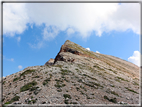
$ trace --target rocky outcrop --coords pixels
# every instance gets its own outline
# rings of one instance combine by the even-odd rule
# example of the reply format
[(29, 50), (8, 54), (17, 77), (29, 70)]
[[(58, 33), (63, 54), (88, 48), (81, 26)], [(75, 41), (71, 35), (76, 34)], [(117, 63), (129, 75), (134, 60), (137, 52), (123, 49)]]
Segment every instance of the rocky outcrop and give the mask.
[[(66, 52), (81, 56), (86, 57), (93, 58), (93, 59), (97, 58), (96, 59), (99, 57), (95, 57), (99, 55), (97, 54), (92, 52), (84, 48), (79, 45), (68, 40), (62, 45), (62, 46), (60, 50), (55, 59), (54, 63), (56, 63), (58, 61), (65, 61), (65, 59), (63, 59), (63, 57), (59, 54), (62, 52)], [(71, 62), (74, 62), (75, 59), (70, 59), (67, 61)]]
[(54, 59), (51, 58), (50, 60), (45, 63), (45, 65), (53, 65), (54, 63)]

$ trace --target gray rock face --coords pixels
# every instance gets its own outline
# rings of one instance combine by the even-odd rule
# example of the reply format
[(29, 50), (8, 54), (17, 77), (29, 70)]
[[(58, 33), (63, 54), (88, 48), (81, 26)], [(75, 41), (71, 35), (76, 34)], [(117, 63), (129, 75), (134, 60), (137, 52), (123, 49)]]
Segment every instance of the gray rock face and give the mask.
[(17, 104), (15, 105), (24, 104), (52, 104), (50, 105), (57, 104), (73, 104), (77, 105), (94, 104), (101, 104), (106, 105), (110, 104), (123, 105), (139, 104), (139, 67), (131, 63), (116, 57), (93, 52), (92, 51), (88, 51), (82, 47), (70, 41), (66, 41), (64, 45), (62, 46), (60, 51), (57, 55), (55, 59), (51, 59), (42, 66), (36, 66), (28, 67), (23, 70), (16, 73), (8, 76), (3, 79), (3, 104)]

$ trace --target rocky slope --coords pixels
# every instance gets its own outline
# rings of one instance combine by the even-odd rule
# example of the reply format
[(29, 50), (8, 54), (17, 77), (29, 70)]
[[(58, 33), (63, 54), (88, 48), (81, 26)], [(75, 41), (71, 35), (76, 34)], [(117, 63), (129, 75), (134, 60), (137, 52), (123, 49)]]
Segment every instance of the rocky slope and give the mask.
[(93, 52), (89, 51), (82, 47), (68, 40), (67, 40), (60, 50), (55, 59), (51, 59), (42, 66), (35, 66), (26, 68), (21, 71), (11, 75), (3, 79), (3, 104), (76, 104), (80, 105), (89, 104), (119, 104), (126, 105), (133, 104), (137, 105), (140, 103), (139, 100), (139, 67), (131, 63), (116, 57)]

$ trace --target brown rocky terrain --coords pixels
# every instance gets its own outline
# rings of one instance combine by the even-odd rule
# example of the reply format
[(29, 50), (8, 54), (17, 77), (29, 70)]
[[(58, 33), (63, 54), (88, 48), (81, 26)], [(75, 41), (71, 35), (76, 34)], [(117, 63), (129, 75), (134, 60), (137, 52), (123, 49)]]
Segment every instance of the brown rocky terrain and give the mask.
[(68, 40), (67, 40), (60, 50), (55, 59), (51, 59), (42, 66), (36, 66), (28, 67), (23, 70), (16, 73), (8, 76), (4, 78), (2, 82), (3, 86), (3, 99), (2, 97), (3, 104), (33, 104), (37, 105), (44, 104), (49, 104), (53, 105), (62, 104), (81, 105), (98, 104), (109, 105), (107, 104), (126, 105), (139, 105), (140, 101), (139, 94), (139, 67), (131, 63), (116, 57), (93, 52), (86, 49)]

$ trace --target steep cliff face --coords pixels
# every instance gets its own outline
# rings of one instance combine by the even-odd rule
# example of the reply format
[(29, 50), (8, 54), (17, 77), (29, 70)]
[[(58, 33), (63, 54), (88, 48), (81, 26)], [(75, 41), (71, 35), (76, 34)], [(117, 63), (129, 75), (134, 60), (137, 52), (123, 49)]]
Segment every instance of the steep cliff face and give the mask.
[(3, 104), (80, 104), (120, 104), (128, 104), (126, 105), (135, 104), (139, 104), (139, 67), (131, 63), (116, 57), (93, 52), (89, 51), (82, 47), (68, 40), (62, 45), (60, 50), (55, 59), (51, 59), (42, 66), (35, 66), (26, 68), (21, 71), (11, 75), (3, 79)]
[[(94, 58), (92, 59), (97, 58), (95, 53), (93, 53), (90, 51), (89, 51), (86, 49), (68, 40), (67, 40), (63, 46), (62, 44), (62, 46), (59, 53), (58, 54), (55, 59), (55, 60), (54, 64), (56, 61), (63, 61), (66, 59), (63, 59), (62, 55), (59, 54), (63, 52), (66, 53), (66, 52), (81, 56), (85, 57)], [(68, 60), (72, 62), (76, 59), (75, 58), (71, 60)]]

